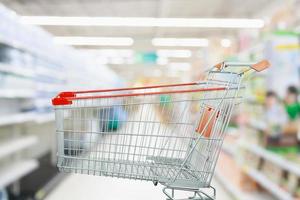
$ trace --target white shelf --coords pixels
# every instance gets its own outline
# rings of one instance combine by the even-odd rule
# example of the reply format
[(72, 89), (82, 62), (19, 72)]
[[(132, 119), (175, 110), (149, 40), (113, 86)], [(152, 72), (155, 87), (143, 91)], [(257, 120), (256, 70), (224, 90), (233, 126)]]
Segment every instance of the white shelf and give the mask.
[(13, 74), (20, 76), (31, 78), (35, 76), (35, 72), (32, 70), (27, 69), (23, 67), (20, 67), (14, 66), (10, 64), (8, 64), (0, 63), (0, 72), (8, 73)]
[(11, 115), (1, 116), (0, 119), (0, 126), (3, 126), (17, 124), (29, 122), (34, 120), (35, 116), (36, 116), (34, 112), (29, 112), (27, 113), (20, 113)]
[(24, 46), (21, 42), (14, 40), (10, 39), (8, 40), (3, 37), (0, 37), (0, 43), (11, 47), (17, 49), (21, 51), (27, 52), (35, 56), (45, 58), (48, 60), (48, 59), (52, 60), (55, 59), (42, 51), (38, 50), (35, 48), (27, 46)]
[(1, 116), (0, 119), (0, 126), (4, 126), (20, 124), (28, 122), (43, 123), (54, 121), (55, 117), (54, 118), (54, 113), (43, 113), (29, 112), (27, 113), (20, 113), (11, 115)]
[(224, 177), (221, 174), (221, 173), (216, 170), (215, 173), (215, 177), (220, 184), (222, 184), (222, 185), (225, 189), (226, 190), (236, 199), (243, 200), (249, 200), (249, 198), (245, 196), (241, 190), (240, 190), (234, 185)]
[(0, 98), (34, 98), (36, 94), (37, 93), (33, 90), (25, 89), (20, 90), (22, 89), (1, 89), (0, 92)]
[(46, 67), (42, 66), (38, 66), (36, 70), (36, 74), (41, 75), (45, 75), (53, 77), (56, 79), (64, 80), (68, 77), (67, 76), (65, 73), (61, 73), (61, 70), (60, 70), (53, 68)]
[(253, 144), (248, 144), (244, 142), (243, 141), (240, 145), (244, 148), (261, 157), (277, 165), (282, 168), (291, 172), (300, 177), (300, 165), (292, 162), (288, 160), (283, 157), (269, 151), (257, 145)]
[(260, 172), (254, 169), (248, 168), (246, 168), (245, 171), (248, 175), (256, 181), (267, 190), (280, 200), (294, 200), (293, 196), (291, 194), (284, 190), (279, 186), (275, 183), (274, 183), (270, 180), (264, 175)]
[(19, 138), (12, 141), (7, 142), (3, 143), (0, 144), (0, 159), (1, 159), (14, 153), (20, 151), (33, 145), (37, 143), (38, 139), (36, 136), (29, 136), (27, 137)]
[(216, 179), (224, 188), (226, 190), (236, 199), (239, 200), (255, 200), (259, 199), (268, 200), (273, 200), (274, 198), (270, 195), (266, 193), (260, 192), (245, 192), (239, 189), (237, 185), (232, 184), (229, 180), (222, 176), (222, 174), (216, 170), (215, 175)]
[(55, 116), (54, 113), (41, 114), (37, 113), (34, 121), (37, 123), (45, 123), (50, 122), (55, 120)]
[(29, 160), (25, 161), (20, 161), (12, 164), (2, 169), (0, 169), (0, 188), (3, 188), (19, 179), (36, 169), (39, 165), (38, 161), (34, 160)]

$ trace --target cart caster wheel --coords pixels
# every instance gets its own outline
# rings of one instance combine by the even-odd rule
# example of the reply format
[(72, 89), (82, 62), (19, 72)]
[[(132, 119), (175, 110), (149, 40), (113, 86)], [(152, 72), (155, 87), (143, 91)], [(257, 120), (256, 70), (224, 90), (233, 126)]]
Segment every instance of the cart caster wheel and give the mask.
[(158, 185), (158, 181), (153, 181), (154, 186), (157, 186)]

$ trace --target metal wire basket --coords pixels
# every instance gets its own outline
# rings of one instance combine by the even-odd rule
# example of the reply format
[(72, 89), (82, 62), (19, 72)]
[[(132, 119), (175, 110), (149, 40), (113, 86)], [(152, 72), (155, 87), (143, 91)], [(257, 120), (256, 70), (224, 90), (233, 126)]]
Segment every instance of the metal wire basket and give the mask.
[[(247, 63), (222, 63), (217, 65), (208, 72), (206, 81), (178, 84), (115, 89), (67, 92), (62, 92), (52, 100), (55, 109), (58, 152), (58, 160), (57, 165), (60, 171), (105, 176), (153, 181), (155, 185), (159, 183), (165, 186), (163, 191), (169, 199), (175, 199), (173, 190), (187, 190), (194, 193), (193, 199), (205, 198), (210, 199), (215, 199), (215, 189), (210, 196), (203, 192), (201, 188), (214, 188), (210, 185), (227, 126), (239, 91), (243, 74), (252, 69), (259, 71), (269, 66), (268, 61), (263, 61), (257, 64)], [(172, 190), (171, 195), (167, 190)]]

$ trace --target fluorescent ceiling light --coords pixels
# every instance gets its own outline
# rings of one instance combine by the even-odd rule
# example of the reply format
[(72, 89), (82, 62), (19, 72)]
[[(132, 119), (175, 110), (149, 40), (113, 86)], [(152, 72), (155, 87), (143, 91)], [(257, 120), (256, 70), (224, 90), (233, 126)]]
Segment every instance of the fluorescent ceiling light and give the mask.
[(162, 50), (157, 50), (156, 52), (159, 57), (167, 57), (184, 58), (188, 58), (192, 56), (192, 52), (189, 50), (168, 50), (160, 49)]
[(83, 52), (91, 54), (98, 56), (111, 57), (130, 57), (134, 56), (134, 50), (130, 49), (82, 49)]
[(68, 45), (79, 45), (98, 46), (129, 46), (133, 45), (134, 41), (132, 38), (126, 37), (54, 37), (54, 42), (59, 44)]
[(228, 39), (222, 39), (221, 42), (221, 46), (226, 48), (231, 46), (231, 41)]
[(209, 45), (209, 41), (207, 39), (203, 38), (153, 38), (152, 41), (152, 45), (155, 46), (173, 46), (190, 47), (205, 47)]
[(36, 25), (53, 26), (102, 26), (125, 27), (179, 27), (202, 28), (262, 28), (264, 25), (264, 20), (260, 19), (233, 18), (153, 18), (121, 17), (78, 17), (48, 16), (22, 16), (21, 19), (23, 23)]

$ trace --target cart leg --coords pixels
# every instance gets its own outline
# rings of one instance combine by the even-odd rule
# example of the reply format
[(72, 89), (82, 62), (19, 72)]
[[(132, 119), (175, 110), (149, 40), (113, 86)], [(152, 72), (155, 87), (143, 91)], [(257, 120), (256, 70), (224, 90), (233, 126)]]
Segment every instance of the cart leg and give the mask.
[[(211, 187), (210, 187), (213, 191), (213, 195), (211, 196), (200, 190), (196, 190), (186, 189), (177, 188), (167, 187), (167, 186), (163, 188), (163, 192), (167, 197), (167, 199), (165, 200), (176, 200), (175, 197), (175, 190), (189, 191), (194, 193), (193, 196), (188, 198), (188, 199), (193, 200), (215, 200), (216, 196), (216, 192), (215, 188)], [(171, 190), (171, 193), (170, 193), (166, 190)]]
[(162, 190), (164, 194), (168, 197), (166, 200), (176, 200), (172, 197), (174, 195), (174, 193), (172, 193), (172, 196), (165, 190), (169, 189), (171, 188), (166, 187), (165, 186)]
[(173, 199), (175, 194), (174, 193), (174, 189), (172, 187), (172, 197)]
[(158, 185), (158, 181), (153, 181), (154, 186), (157, 186)]
[(189, 199), (195, 199), (197, 196), (197, 192), (194, 192), (194, 194), (191, 198), (190, 196)]

